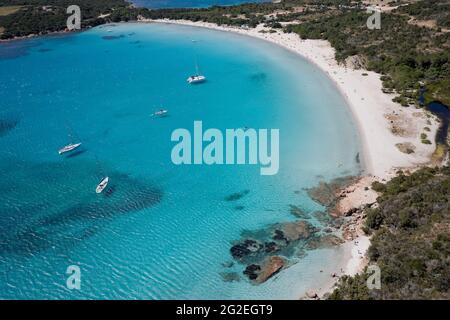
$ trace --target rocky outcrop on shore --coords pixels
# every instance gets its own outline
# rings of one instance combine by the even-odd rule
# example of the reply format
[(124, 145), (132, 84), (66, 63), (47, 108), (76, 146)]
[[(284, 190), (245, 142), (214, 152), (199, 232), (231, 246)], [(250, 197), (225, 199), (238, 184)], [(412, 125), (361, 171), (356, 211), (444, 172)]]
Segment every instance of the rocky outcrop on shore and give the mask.
[[(270, 225), (264, 229), (244, 232), (241, 239), (233, 243), (230, 249), (230, 254), (239, 265), (244, 265), (243, 273), (253, 284), (261, 284), (290, 264), (304, 257), (310, 250), (325, 249), (340, 246), (346, 241), (354, 240), (362, 234), (362, 223), (365, 217), (365, 209), (373, 205), (374, 193), (368, 186), (368, 181), (351, 177), (347, 177), (328, 182), (321, 182), (316, 188), (312, 188), (307, 191), (311, 198), (325, 206), (327, 210), (307, 213), (299, 207), (294, 205), (289, 205), (289, 212), (299, 220)], [(226, 281), (236, 281), (236, 275), (226, 274)], [(245, 194), (240, 193), (232, 196), (233, 200)], [(347, 200), (350, 204), (359, 203), (359, 206), (349, 206), (346, 202)], [(354, 202), (356, 195), (361, 202)]]
[(282, 258), (278, 256), (269, 256), (263, 261), (261, 265), (257, 264), (252, 264), (248, 265), (244, 271), (244, 274), (248, 276), (249, 279), (254, 281), (257, 284), (263, 283), (276, 274), (286, 265), (286, 261)]

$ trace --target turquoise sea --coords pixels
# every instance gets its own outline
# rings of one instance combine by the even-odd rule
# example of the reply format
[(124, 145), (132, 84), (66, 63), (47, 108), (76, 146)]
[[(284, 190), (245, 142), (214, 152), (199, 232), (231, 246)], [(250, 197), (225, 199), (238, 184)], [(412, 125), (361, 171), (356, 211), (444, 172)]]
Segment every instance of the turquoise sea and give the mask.
[(142, 7), (153, 8), (201, 8), (208, 7), (216, 5), (235, 5), (245, 3), (254, 3), (269, 2), (272, 0), (132, 0), (131, 2), (138, 6)]
[[(5, 299), (144, 299), (216, 299), (297, 298), (307, 288), (328, 281), (330, 273), (344, 257), (342, 249), (302, 250), (282, 253), (291, 265), (263, 284), (254, 285), (242, 273), (246, 266), (232, 259), (229, 248), (242, 237), (251, 233), (254, 237), (272, 224), (298, 220), (290, 211), (291, 204), (301, 208), (311, 224), (321, 230), (325, 227), (313, 212), (324, 209), (309, 198), (305, 189), (335, 178), (359, 173), (357, 132), (344, 100), (332, 82), (315, 66), (291, 52), (263, 41), (234, 34), (184, 26), (157, 24), (118, 24), (99, 27), (80, 33), (31, 39), (0, 44), (0, 298)], [(259, 166), (240, 165), (204, 166), (174, 166), (171, 161), (171, 132), (178, 127), (192, 129), (194, 120), (202, 120), (204, 128), (276, 128), (280, 130), (280, 170), (276, 176), (260, 176)], [(81, 290), (69, 290), (66, 286), (66, 268), (75, 264), (81, 269)], [(186, 77), (193, 73), (196, 56), (208, 81), (201, 85), (191, 86), (186, 83)], [(82, 149), (68, 156), (59, 156), (57, 150), (69, 142), (69, 134), (83, 143)], [(102, 195), (95, 194), (95, 186), (105, 174), (111, 178), (108, 190)], [(169, 110), (169, 117), (154, 119), (149, 116), (162, 105)]]

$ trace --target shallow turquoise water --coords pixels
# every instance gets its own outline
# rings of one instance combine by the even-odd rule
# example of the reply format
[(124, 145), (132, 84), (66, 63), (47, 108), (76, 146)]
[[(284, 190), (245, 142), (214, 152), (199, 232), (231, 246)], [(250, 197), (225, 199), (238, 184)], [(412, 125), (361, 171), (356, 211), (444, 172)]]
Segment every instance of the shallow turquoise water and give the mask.
[[(0, 45), (0, 298), (149, 298), (153, 299), (188, 298), (295, 298), (303, 288), (325, 280), (316, 277), (317, 269), (327, 270), (341, 258), (340, 250), (315, 250), (300, 258), (290, 257), (293, 265), (262, 285), (252, 285), (242, 275), (243, 265), (236, 263), (230, 268), (225, 266), (231, 261), (230, 246), (246, 230), (257, 230), (277, 222), (294, 220), (288, 205), (298, 205), (308, 213), (322, 208), (307, 197), (305, 189), (325, 180), (359, 172), (360, 168), (355, 159), (359, 149), (355, 127), (342, 97), (327, 77), (314, 66), (290, 52), (263, 41), (228, 33), (181, 26), (157, 24), (121, 24), (96, 28), (79, 34), (22, 41)], [(258, 166), (176, 166), (171, 163), (171, 132), (178, 127), (192, 129), (194, 120), (202, 120), (205, 128), (280, 128), (280, 170), (276, 176), (260, 176)], [(84, 144), (82, 151), (71, 157), (58, 157), (57, 150), (68, 142), (68, 132), (74, 132)], [(73, 264), (81, 266), (81, 291), (66, 289), (66, 268)], [(195, 52), (208, 79), (204, 85), (188, 86), (185, 80), (194, 70)], [(110, 192), (97, 197), (93, 189), (104, 174), (111, 176)], [(162, 105), (170, 111), (170, 117), (153, 120), (149, 115)], [(222, 272), (236, 272), (242, 276), (239, 282), (224, 282)], [(248, 190), (248, 194), (236, 201), (225, 201), (227, 195)]]
[(271, 0), (133, 0), (132, 2), (138, 6), (142, 7), (155, 8), (199, 8), (208, 7), (216, 5), (235, 5), (245, 3), (249, 3), (268, 2)]

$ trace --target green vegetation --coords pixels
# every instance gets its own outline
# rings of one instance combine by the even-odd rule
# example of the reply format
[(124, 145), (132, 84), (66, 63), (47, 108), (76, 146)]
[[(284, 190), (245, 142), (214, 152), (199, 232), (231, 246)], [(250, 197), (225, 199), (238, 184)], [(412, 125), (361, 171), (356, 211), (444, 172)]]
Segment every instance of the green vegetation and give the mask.
[(397, 9), (397, 13), (405, 13), (419, 20), (432, 20), (436, 21), (437, 25), (441, 27), (445, 27), (450, 28), (450, 3), (445, 0), (427, 0), (414, 3), (407, 6), (402, 6)]
[(286, 32), (296, 32), (303, 38), (324, 39), (328, 40), (336, 50), (336, 59), (343, 63), (347, 57), (357, 55), (363, 58), (362, 61), (367, 61), (365, 67), (376, 72), (383, 74), (383, 84), (387, 92), (396, 92), (400, 95), (394, 100), (405, 106), (417, 103), (421, 81), (427, 86), (427, 96), (450, 106), (450, 90), (448, 85), (450, 80), (450, 33), (440, 33), (435, 30), (414, 25), (408, 23), (408, 17), (396, 14), (382, 14), (381, 30), (371, 30), (367, 28), (366, 23), (368, 15), (364, 12), (352, 10), (328, 16), (320, 17), (312, 21), (286, 27)]
[(385, 184), (377, 183), (371, 187), (383, 194), (378, 198), (378, 208), (367, 210), (366, 229), (373, 235), (368, 253), (370, 264), (375, 264), (381, 268), (381, 290), (368, 290), (366, 283), (367, 274), (361, 274), (354, 277), (342, 277), (337, 289), (330, 295), (330, 299), (450, 299), (450, 265), (448, 261), (450, 254), (450, 167), (439, 168), (424, 168), (410, 175), (406, 175), (400, 172), (398, 176)]
[[(61, 31), (65, 30), (68, 16), (66, 12), (68, 6), (73, 5), (79, 5), (82, 13), (82, 27), (86, 28), (110, 22), (126, 21), (136, 19), (139, 9), (131, 8), (129, 3), (123, 0), (104, 0), (100, 1), (84, 0), (0, 0), (0, 12), (7, 13), (4, 15), (0, 15), (0, 28), (4, 29), (0, 37), (2, 39), (8, 39), (18, 37), (27, 36), (31, 34), (45, 34), (50, 32)], [(109, 15), (103, 18), (98, 17), (103, 14)], [(11, 10), (11, 6), (15, 6), (16, 10)]]
[[(394, 100), (403, 106), (418, 105), (421, 85), (426, 85), (425, 102), (438, 101), (450, 106), (450, 32), (445, 32), (440, 28), (447, 26), (447, 20), (450, 13), (450, 0), (412, 1), (391, 12), (382, 12), (381, 30), (370, 30), (366, 25), (368, 14), (360, 1), (340, 0), (285, 0), (279, 3), (244, 4), (235, 6), (218, 6), (200, 9), (168, 9), (154, 10), (133, 8), (124, 0), (74, 0), (0, 0), (0, 8), (10, 6), (22, 6), (19, 10), (4, 16), (0, 16), (0, 38), (5, 39), (64, 30), (67, 17), (65, 10), (69, 4), (78, 4), (82, 10), (82, 23), (84, 28), (110, 22), (135, 20), (140, 16), (150, 19), (181, 19), (214, 23), (222, 25), (245, 26), (249, 28), (262, 24), (268, 28), (267, 33), (282, 28), (286, 32), (294, 32), (305, 38), (328, 40), (336, 50), (336, 59), (343, 64), (349, 56), (357, 56), (361, 66), (382, 74), (384, 92), (397, 94)], [(410, 21), (413, 17), (416, 22), (422, 19), (437, 21), (439, 28), (431, 26), (426, 27)]]

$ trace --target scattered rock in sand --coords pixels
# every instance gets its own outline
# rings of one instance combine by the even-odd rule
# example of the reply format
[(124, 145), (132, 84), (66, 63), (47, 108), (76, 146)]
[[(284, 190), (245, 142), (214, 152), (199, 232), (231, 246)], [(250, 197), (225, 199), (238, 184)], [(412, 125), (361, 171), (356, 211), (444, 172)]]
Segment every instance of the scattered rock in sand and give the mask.
[(415, 152), (416, 146), (409, 142), (404, 142), (406, 143), (397, 143), (396, 146), (399, 150), (401, 152), (407, 154), (411, 154)]
[(308, 290), (306, 293), (306, 297), (310, 299), (316, 299), (318, 298), (318, 294), (315, 292), (311, 290)]

